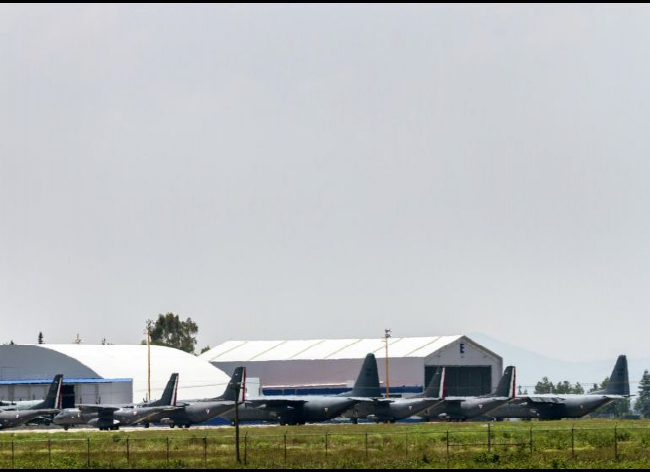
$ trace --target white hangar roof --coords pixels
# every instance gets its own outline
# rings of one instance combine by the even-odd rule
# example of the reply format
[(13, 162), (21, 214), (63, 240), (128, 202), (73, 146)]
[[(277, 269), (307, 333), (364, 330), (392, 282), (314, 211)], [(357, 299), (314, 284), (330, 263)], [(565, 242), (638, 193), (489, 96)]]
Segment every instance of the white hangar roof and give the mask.
[[(300, 360), (345, 359), (362, 359), (370, 352), (374, 353), (377, 358), (385, 358), (385, 339), (337, 339), (266, 341), (228, 341), (213, 348), (200, 356), (204, 360), (211, 362), (237, 362), (266, 361)], [(464, 337), (460, 335), (446, 336), (395, 338), (389, 338), (389, 357), (394, 358), (419, 358), (426, 357), (440, 349)]]
[[(133, 378), (133, 401), (140, 401), (146, 397), (148, 372), (147, 361), (147, 345), (66, 345), (44, 344), (42, 345), (10, 345), (0, 346), (0, 371), (4, 380), (16, 380), (46, 378), (62, 372), (65, 377), (78, 378)], [(159, 398), (171, 374), (175, 372), (179, 373), (178, 399), (202, 398), (218, 396), (224, 391), (229, 379), (225, 373), (204, 360), (180, 350), (162, 346), (151, 345), (151, 380), (152, 398)]]

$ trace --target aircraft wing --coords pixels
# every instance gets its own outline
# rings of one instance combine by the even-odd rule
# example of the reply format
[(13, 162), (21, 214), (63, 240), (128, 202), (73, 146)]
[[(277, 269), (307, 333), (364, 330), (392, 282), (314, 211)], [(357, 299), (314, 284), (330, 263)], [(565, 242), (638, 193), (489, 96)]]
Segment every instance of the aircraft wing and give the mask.
[(121, 407), (113, 405), (89, 404), (81, 404), (76, 406), (82, 411), (87, 412), (107, 413), (107, 412), (111, 413), (121, 409)]
[(28, 410), (23, 410), (26, 412), (30, 412), (37, 413), (40, 415), (56, 414), (60, 412), (60, 410), (58, 409), (52, 409), (44, 408), (46, 409)]
[(566, 400), (562, 397), (558, 396), (522, 396), (511, 400), (510, 404), (521, 404), (538, 405), (545, 404), (549, 405), (556, 404), (564, 404)]
[(176, 406), (166, 406), (157, 408), (156, 411), (162, 411), (167, 412), (172, 411), (176, 411), (184, 409), (184, 406), (182, 405), (178, 405)]
[(358, 403), (370, 403), (378, 405), (379, 404), (387, 404), (394, 403), (394, 399), (381, 398), (365, 397), (347, 397), (355, 401)]
[(255, 408), (262, 409), (285, 408), (295, 408), (304, 405), (308, 401), (300, 399), (278, 399), (267, 398), (263, 399), (246, 400), (246, 404), (249, 404)]
[(463, 398), (445, 398), (441, 400), (443, 400), (445, 404), (451, 404), (458, 405), (465, 401)]

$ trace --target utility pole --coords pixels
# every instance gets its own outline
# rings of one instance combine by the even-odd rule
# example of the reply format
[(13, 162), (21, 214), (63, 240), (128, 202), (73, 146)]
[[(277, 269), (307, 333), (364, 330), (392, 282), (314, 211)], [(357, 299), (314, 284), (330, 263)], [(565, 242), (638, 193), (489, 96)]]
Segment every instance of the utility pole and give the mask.
[(147, 402), (150, 402), (151, 398), (151, 352), (150, 348), (151, 340), (151, 328), (153, 324), (153, 320), (147, 320), (146, 325), (145, 333), (147, 336), (148, 358), (148, 385)]
[(391, 329), (385, 329), (385, 333), (384, 337), (385, 341), (385, 362), (386, 394), (386, 398), (389, 398), (390, 393), (389, 386), (389, 367), (388, 344), (388, 340), (391, 336)]

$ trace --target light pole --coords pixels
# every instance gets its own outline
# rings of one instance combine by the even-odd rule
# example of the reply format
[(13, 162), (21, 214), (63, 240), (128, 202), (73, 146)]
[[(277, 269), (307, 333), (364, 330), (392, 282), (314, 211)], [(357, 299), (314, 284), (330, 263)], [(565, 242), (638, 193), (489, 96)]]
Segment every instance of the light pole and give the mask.
[(151, 353), (150, 349), (151, 339), (151, 328), (153, 324), (153, 320), (147, 320), (146, 325), (145, 333), (147, 336), (148, 358), (148, 385), (147, 402), (149, 402), (151, 398)]
[(389, 388), (389, 367), (388, 344), (388, 340), (391, 336), (391, 329), (385, 329), (385, 333), (384, 337), (385, 341), (385, 361), (386, 393), (386, 398), (389, 398), (390, 391)]

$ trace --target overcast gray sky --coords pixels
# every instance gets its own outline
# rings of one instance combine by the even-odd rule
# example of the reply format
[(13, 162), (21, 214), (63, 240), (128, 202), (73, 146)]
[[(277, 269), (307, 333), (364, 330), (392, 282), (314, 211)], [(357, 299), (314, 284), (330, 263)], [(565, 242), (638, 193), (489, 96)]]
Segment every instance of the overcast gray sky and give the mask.
[(34, 343), (40, 330), (48, 343), (68, 343), (79, 333), (85, 342), (139, 343), (146, 319), (171, 311), (199, 323), (199, 348), (238, 338), (261, 339), (380, 336), (388, 326), (396, 337), (480, 332), (557, 358), (575, 360), (648, 356), (650, 290), (650, 9), (646, 6), (10, 6), (0, 5), (0, 313), (3, 342)]

